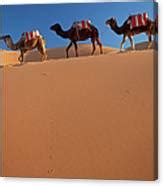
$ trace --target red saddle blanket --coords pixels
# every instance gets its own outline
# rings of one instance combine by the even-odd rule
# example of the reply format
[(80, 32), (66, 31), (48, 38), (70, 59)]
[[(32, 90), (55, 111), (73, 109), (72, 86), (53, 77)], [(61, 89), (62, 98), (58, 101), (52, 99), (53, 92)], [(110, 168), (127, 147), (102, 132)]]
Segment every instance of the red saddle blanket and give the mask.
[(91, 29), (91, 21), (89, 20), (81, 20), (83, 21), (78, 21), (73, 23), (73, 27), (79, 29), (79, 30), (84, 29)]
[(131, 29), (142, 26), (146, 26), (147, 25), (148, 15), (147, 13), (142, 13), (144, 14), (140, 14), (131, 16), (130, 22), (128, 23), (130, 23), (130, 27)]
[(27, 32), (22, 33), (22, 37), (25, 38), (25, 42), (27, 42), (31, 40), (37, 38), (35, 37), (40, 36), (40, 34), (38, 30), (35, 31)]

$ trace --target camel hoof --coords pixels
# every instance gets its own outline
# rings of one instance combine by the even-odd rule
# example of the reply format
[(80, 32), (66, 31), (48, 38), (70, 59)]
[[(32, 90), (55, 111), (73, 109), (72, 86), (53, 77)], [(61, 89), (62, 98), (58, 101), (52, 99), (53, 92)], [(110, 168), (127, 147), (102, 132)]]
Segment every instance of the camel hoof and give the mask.
[(147, 49), (151, 49), (152, 48), (152, 44), (148, 45)]
[(46, 58), (48, 57), (44, 57), (40, 60), (43, 62), (48, 59)]
[(46, 60), (47, 60), (47, 55), (45, 54), (46, 55), (42, 56), (41, 61), (42, 59), (42, 62)]
[(120, 49), (119, 53), (120, 52), (121, 53), (125, 52), (125, 49)]
[(18, 59), (20, 63), (23, 63), (23, 60), (19, 59)]

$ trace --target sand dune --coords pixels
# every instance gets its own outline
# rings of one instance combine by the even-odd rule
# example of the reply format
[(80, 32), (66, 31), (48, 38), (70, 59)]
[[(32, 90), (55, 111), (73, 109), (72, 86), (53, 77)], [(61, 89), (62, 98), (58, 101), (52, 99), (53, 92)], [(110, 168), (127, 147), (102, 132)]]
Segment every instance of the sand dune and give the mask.
[(18, 60), (19, 53), (17, 52), (12, 51), (0, 50), (0, 66), (12, 64), (10, 65), (15, 64), (19, 63)]
[[(62, 47), (64, 48), (47, 49), (48, 59), (48, 60), (53, 59), (61, 59), (66, 57), (66, 47)], [(81, 44), (78, 46), (79, 50), (79, 55), (82, 56), (89, 56), (91, 55), (92, 47), (93, 46), (85, 44)], [(26, 55), (26, 61), (40, 61), (40, 59), (39, 55), (37, 51), (33, 52), (31, 52)], [(105, 54), (111, 52), (116, 50), (108, 47), (104, 47), (104, 52)], [(75, 57), (75, 53), (74, 48), (73, 46), (70, 50), (69, 55), (71, 57)], [(96, 50), (95, 55), (99, 55), (99, 47), (97, 46)]]
[[(80, 48), (80, 54), (84, 57), (64, 59), (64, 49), (48, 49), (49, 59), (46, 63), (37, 62), (38, 58), (35, 51), (28, 54), (27, 59), (30, 61), (36, 60), (36, 63), (26, 63), (20, 66), (5, 67), (0, 69), (3, 74), (4, 80), (4, 144), (3, 175), (7, 176), (32, 177), (85, 178), (112, 179), (129, 179), (152, 180), (155, 178), (154, 171), (155, 167), (154, 162), (154, 140), (153, 136), (154, 104), (153, 99), (154, 95), (153, 86), (154, 73), (153, 50), (137, 51), (121, 53), (114, 49), (105, 48), (105, 55), (88, 56), (90, 46), (83, 44)], [(5, 59), (4, 63), (12, 63), (16, 62), (17, 53), (5, 52)]]
[[(1, 67), (5, 65), (12, 65), (19, 64), (18, 58), (19, 54), (19, 52), (12, 51), (0, 50), (0, 65)], [(66, 47), (61, 47), (63, 48), (51, 48), (47, 49), (48, 59), (46, 60), (53, 60), (66, 58)], [(35, 48), (35, 50), (27, 52), (25, 55), (25, 62), (40, 62), (40, 56), (37, 50)], [(87, 44), (79, 44), (78, 48), (80, 57), (85, 56), (89, 56), (91, 55), (92, 47), (91, 45)], [(138, 50), (147, 50), (148, 42), (142, 42), (144, 43), (139, 43), (135, 45), (137, 51)], [(109, 54), (117, 52), (118, 54), (119, 49), (112, 48), (108, 47), (103, 47), (104, 54)], [(75, 52), (73, 47), (72, 47), (69, 52), (70, 59), (71, 57), (75, 57)], [(98, 55), (99, 55), (99, 49), (98, 45), (95, 52), (95, 56)], [(152, 45), (152, 49), (156, 47), (157, 45), (153, 43)], [(126, 51), (131, 50), (130, 46)]]
[[(18, 60), (19, 52), (8, 51), (0, 50), (0, 65), (18, 64), (19, 63)], [(66, 47), (62, 47), (64, 48), (55, 48), (47, 49), (48, 59), (48, 60), (57, 59), (62, 59), (66, 57), (66, 52), (65, 52)], [(25, 62), (39, 62), (40, 60), (40, 56), (37, 50), (33, 50), (35, 51), (30, 51), (25, 54)], [(85, 44), (81, 44), (78, 46), (79, 50), (79, 55), (82, 56), (89, 56), (91, 55), (92, 47), (91, 45)], [(106, 54), (118, 50), (116, 49), (110, 48), (108, 47), (104, 47), (104, 54)], [(75, 52), (73, 46), (70, 50), (69, 55), (71, 57), (75, 57)], [(95, 55), (99, 55), (99, 48), (98, 45), (95, 54)]]

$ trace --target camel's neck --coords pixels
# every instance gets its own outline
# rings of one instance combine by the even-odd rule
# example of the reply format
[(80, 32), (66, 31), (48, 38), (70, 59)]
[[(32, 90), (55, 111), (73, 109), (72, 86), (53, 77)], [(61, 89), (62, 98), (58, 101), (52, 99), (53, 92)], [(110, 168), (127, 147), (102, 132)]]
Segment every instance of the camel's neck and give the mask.
[(63, 38), (69, 38), (69, 31), (63, 31), (61, 27), (60, 29), (56, 30), (56, 33)]
[(117, 24), (117, 23), (113, 25), (111, 25), (111, 29), (113, 30), (119, 35), (123, 34), (123, 26), (119, 27)]
[(20, 44), (19, 40), (18, 42), (14, 44), (12, 38), (10, 36), (6, 36), (6, 38), (4, 35), (4, 40), (8, 48), (10, 48), (12, 50), (18, 50), (19, 48), (19, 42)]

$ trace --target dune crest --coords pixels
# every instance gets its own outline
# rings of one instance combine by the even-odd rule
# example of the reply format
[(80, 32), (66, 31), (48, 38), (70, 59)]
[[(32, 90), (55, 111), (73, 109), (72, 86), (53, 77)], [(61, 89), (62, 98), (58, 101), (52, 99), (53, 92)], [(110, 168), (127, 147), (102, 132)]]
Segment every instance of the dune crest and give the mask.
[[(11, 65), (20, 64), (20, 62), (18, 60), (19, 52), (15, 51), (0, 50), (0, 66)], [(66, 58), (66, 51), (65, 53), (66, 47), (61, 47), (59, 48), (48, 48), (47, 51), (48, 57), (47, 61), (51, 61), (52, 62), (54, 60), (61, 59), (65, 60)], [(81, 57), (87, 57), (91, 56), (91, 54), (92, 46), (89, 44), (80, 44), (79, 47), (79, 55), (78, 59)], [(41, 62), (40, 56), (37, 50), (32, 50), (34, 51), (30, 51), (26, 54), (25, 55), (25, 62)], [(132, 51), (134, 52), (141, 51), (145, 51), (149, 50), (147, 48), (148, 43), (147, 42), (144, 42), (136, 44), (136, 51)], [(119, 49), (108, 47), (103, 47), (104, 53), (102, 56), (105, 55), (109, 55), (113, 53), (119, 53)], [(75, 52), (73, 47), (72, 47), (69, 52), (70, 60), (72, 57), (75, 61)], [(98, 48), (97, 48), (95, 52), (94, 56), (99, 56), (100, 54)], [(152, 45), (152, 49), (156, 48), (157, 45), (154, 42)], [(129, 48), (126, 49), (126, 52), (131, 50), (130, 46)]]
[[(1, 58), (0, 65), (19, 64), (18, 58), (19, 54), (19, 52), (12, 51), (0, 50), (0, 56)], [(66, 47), (62, 47), (60, 48), (51, 48), (47, 49), (48, 58), (47, 60), (65, 59), (66, 57), (66, 51), (65, 53)], [(37, 50), (32, 50), (34, 51), (31, 51), (26, 54), (25, 55), (25, 62), (39, 62), (40, 60), (40, 56)], [(79, 57), (84, 56), (91, 56), (91, 54), (92, 46), (89, 44), (81, 44), (78, 46), (79, 50)], [(104, 55), (105, 54), (112, 52), (116, 52), (118, 50), (113, 48), (107, 47), (103, 47), (104, 51)], [(69, 54), (70, 58), (75, 56), (74, 48), (72, 47), (70, 50)], [(99, 52), (98, 48), (97, 48), (95, 53), (95, 57), (97, 55), (100, 55)]]

